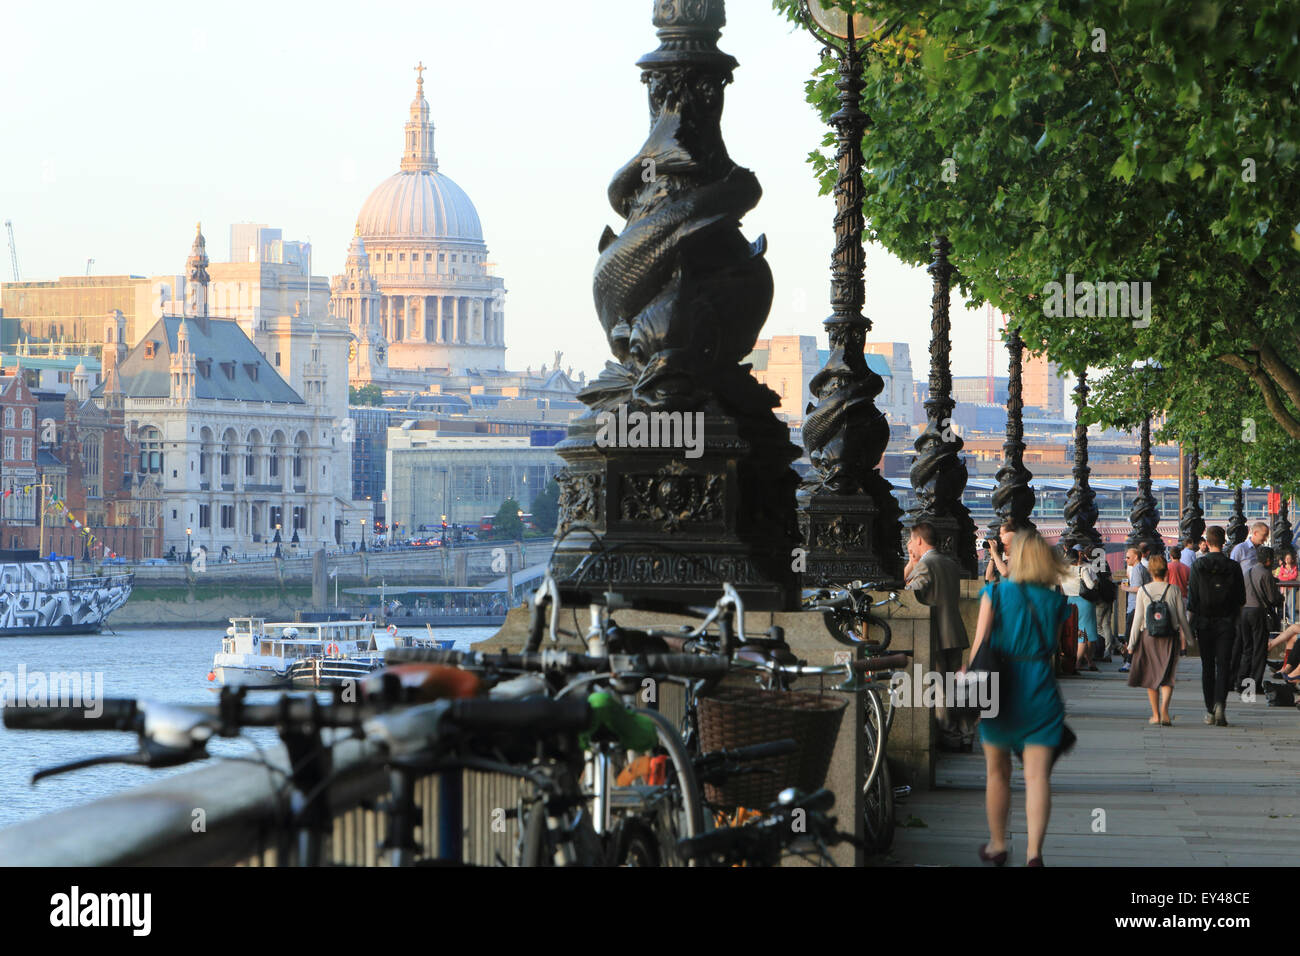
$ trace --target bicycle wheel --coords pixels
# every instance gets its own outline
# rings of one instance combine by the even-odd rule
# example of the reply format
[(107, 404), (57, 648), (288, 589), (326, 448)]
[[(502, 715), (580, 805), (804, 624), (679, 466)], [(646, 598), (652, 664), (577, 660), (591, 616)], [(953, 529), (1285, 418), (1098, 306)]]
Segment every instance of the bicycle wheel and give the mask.
[(520, 867), (554, 866), (554, 850), (549, 839), (547, 813), (544, 800), (536, 800), (524, 813), (522, 824), (522, 839), (519, 863)]
[(894, 793), (886, 753), (888, 727), (882, 702), (877, 690), (873, 687), (866, 690), (864, 730), (864, 762), (865, 772), (863, 790), (865, 849), (872, 854), (886, 852), (892, 844), (895, 826)]

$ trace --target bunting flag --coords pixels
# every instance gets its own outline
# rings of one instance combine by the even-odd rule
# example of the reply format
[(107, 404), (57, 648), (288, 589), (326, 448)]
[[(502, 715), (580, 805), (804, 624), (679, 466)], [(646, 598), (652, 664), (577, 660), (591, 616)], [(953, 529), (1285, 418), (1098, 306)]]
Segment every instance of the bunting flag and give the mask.
[(3, 497), (7, 497), (11, 496), (13, 492), (13, 488), (6, 488), (3, 493)]

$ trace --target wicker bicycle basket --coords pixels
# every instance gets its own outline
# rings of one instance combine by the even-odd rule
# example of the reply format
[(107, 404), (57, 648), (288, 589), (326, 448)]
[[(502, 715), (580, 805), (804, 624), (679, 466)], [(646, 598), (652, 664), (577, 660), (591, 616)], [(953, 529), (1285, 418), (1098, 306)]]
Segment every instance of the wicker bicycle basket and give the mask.
[(782, 790), (794, 786), (807, 794), (818, 789), (825, 781), (847, 699), (802, 692), (775, 691), (738, 687), (721, 687), (710, 696), (699, 699), (698, 712), (701, 746), (704, 752), (741, 747), (789, 738), (799, 745), (794, 753), (746, 764), (769, 772), (735, 774), (722, 785), (705, 784), (705, 799), (715, 806), (763, 809), (775, 801)]

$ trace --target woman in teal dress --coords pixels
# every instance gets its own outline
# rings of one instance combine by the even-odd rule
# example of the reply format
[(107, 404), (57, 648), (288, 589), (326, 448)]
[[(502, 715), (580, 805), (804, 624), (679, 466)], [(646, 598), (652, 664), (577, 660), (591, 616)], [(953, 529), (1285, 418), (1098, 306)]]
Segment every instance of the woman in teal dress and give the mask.
[(1011, 753), (1021, 754), (1024, 770), (1028, 829), (1027, 866), (1042, 866), (1042, 846), (1050, 813), (1050, 774), (1056, 755), (1066, 740), (1063, 701), (1056, 684), (1053, 665), (1069, 606), (1064, 596), (1055, 590), (1068, 571), (1063, 559), (1035, 530), (1017, 532), (1010, 547), (1009, 579), (983, 587), (976, 636), (971, 649), (972, 660), (983, 642), (989, 639), (1001, 660), (994, 716), (982, 718), (979, 725), (987, 766), (986, 806), (991, 839), (978, 851), (982, 861), (1005, 864), (1010, 797)]

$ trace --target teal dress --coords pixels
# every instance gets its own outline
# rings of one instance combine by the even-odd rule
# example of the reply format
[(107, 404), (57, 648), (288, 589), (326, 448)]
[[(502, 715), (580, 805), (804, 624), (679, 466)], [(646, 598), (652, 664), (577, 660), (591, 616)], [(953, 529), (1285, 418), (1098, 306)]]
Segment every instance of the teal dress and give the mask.
[(1002, 660), (998, 691), (998, 711), (995, 717), (982, 717), (979, 725), (980, 739), (994, 746), (1020, 754), (1027, 744), (1055, 748), (1061, 745), (1064, 732), (1064, 706), (1053, 671), (1059, 628), (1068, 615), (1069, 606), (1065, 597), (1053, 590), (1037, 585), (1021, 585), (1009, 579), (983, 587), (980, 597), (989, 596), (993, 603), (994, 617), (991, 639)]

